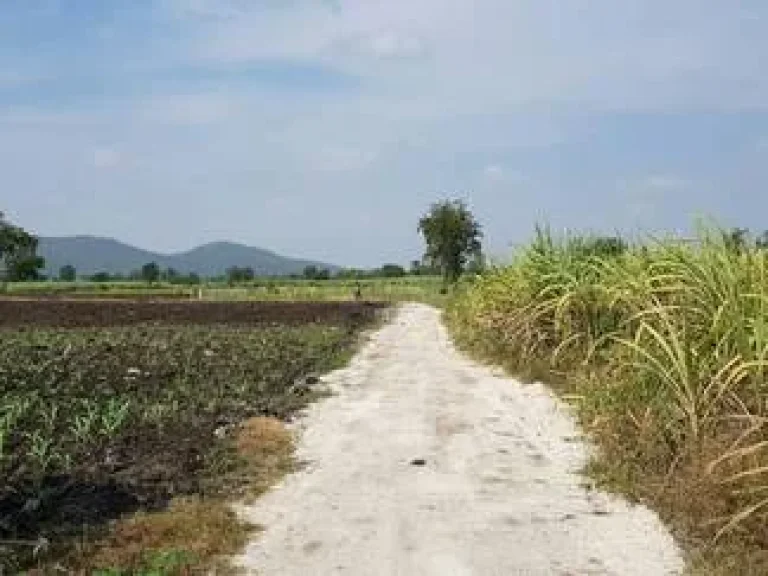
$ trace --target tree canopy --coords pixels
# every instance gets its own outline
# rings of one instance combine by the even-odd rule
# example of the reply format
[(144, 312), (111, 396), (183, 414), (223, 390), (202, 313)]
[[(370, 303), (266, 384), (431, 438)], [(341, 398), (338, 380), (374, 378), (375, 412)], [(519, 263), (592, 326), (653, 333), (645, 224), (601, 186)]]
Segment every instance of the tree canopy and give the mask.
[(242, 282), (246, 282), (254, 279), (256, 275), (252, 267), (246, 267), (233, 266), (228, 268), (226, 272), (227, 281), (231, 285)]
[(327, 269), (321, 269), (314, 265), (309, 265), (304, 268), (303, 275), (304, 279), (315, 280), (326, 280), (330, 279), (331, 275), (330, 271)]
[(34, 280), (40, 278), (40, 271), (44, 266), (44, 260), (37, 255), (38, 239), (30, 233), (6, 220), (4, 214), (0, 211), (0, 279), (12, 281)]
[(419, 221), (418, 229), (426, 242), (425, 260), (440, 270), (446, 281), (455, 282), (462, 274), (468, 261), (479, 258), (481, 254), (481, 245), (482, 233), (481, 226), (463, 202), (459, 200), (449, 200), (433, 204), (430, 209)]
[(59, 280), (66, 282), (72, 282), (76, 280), (77, 276), (77, 272), (74, 266), (68, 264), (61, 267), (59, 271)]
[(151, 262), (142, 266), (141, 271), (141, 278), (149, 284), (153, 284), (159, 280), (161, 272), (159, 265), (155, 262)]

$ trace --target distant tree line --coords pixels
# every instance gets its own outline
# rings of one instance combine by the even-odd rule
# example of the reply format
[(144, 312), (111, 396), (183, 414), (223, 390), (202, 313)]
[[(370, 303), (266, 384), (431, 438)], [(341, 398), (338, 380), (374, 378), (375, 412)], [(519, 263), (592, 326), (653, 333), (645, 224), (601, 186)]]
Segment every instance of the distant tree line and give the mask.
[[(80, 278), (86, 281), (101, 283), (133, 281), (141, 281), (151, 285), (160, 282), (178, 285), (193, 285), (200, 284), (204, 278), (195, 273), (183, 274), (170, 267), (162, 270), (156, 262), (149, 262), (139, 269), (128, 274), (111, 273), (103, 271), (88, 275), (79, 275), (74, 266), (66, 265), (60, 268), (57, 279), (63, 282), (73, 282)], [(358, 269), (354, 268), (342, 269), (333, 272), (329, 269), (311, 265), (306, 266), (301, 274), (290, 274), (287, 278), (320, 281), (335, 279), (346, 280), (383, 278), (397, 278), (409, 276), (419, 276), (440, 275), (439, 269), (414, 260), (409, 269), (397, 264), (386, 264), (374, 269)], [(251, 266), (231, 266), (226, 270), (224, 275), (207, 279), (226, 283), (231, 286), (256, 280), (260, 277)]]
[[(202, 283), (202, 278), (196, 273), (183, 274), (171, 267), (163, 269), (155, 262), (150, 262), (145, 264), (139, 269), (128, 274), (112, 273), (101, 271), (90, 275), (80, 276), (83, 280), (100, 283), (134, 281), (141, 281), (151, 285), (160, 282), (178, 285), (194, 285)], [(68, 265), (61, 268), (58, 279), (62, 281), (73, 281), (78, 278), (74, 267)]]
[(336, 278), (345, 279), (387, 278), (397, 278), (409, 276), (432, 276), (439, 275), (440, 271), (438, 267), (428, 265), (418, 260), (412, 261), (409, 269), (397, 264), (389, 263), (385, 264), (380, 267), (372, 269), (363, 269), (351, 268), (339, 270), (335, 275)]
[(232, 266), (226, 270), (226, 278), (229, 285), (246, 282), (254, 279), (256, 275), (252, 267), (244, 267)]
[(408, 270), (399, 264), (387, 263), (379, 267), (370, 269), (354, 268), (343, 268), (333, 272), (326, 268), (319, 268), (313, 265), (305, 267), (303, 273), (290, 276), (296, 279), (301, 278), (311, 280), (327, 280), (331, 279), (352, 280), (383, 278), (400, 278), (408, 276), (432, 276), (441, 274), (439, 267), (425, 264), (417, 260), (413, 260)]

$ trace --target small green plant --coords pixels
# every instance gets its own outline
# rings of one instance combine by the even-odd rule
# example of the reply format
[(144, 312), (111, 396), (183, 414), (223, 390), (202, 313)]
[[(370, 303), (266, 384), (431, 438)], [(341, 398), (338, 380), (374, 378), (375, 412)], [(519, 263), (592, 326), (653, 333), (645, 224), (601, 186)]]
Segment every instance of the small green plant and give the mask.
[(11, 431), (10, 427), (5, 419), (0, 419), (0, 466), (2, 466), (3, 462), (7, 457), (6, 452), (6, 447)]
[(100, 569), (93, 571), (93, 576), (171, 576), (182, 573), (196, 565), (197, 560), (194, 555), (182, 550), (163, 550), (159, 551), (150, 551), (144, 554), (141, 566), (129, 571), (119, 568), (112, 568)]
[(132, 404), (130, 400), (120, 400), (111, 398), (106, 403), (100, 416), (100, 433), (110, 439), (114, 437), (120, 428), (128, 419), (130, 409)]
[(38, 479), (45, 475), (53, 463), (57, 461), (58, 455), (54, 450), (54, 441), (52, 437), (46, 437), (40, 430), (36, 430), (31, 433), (26, 435), (29, 441), (28, 457), (38, 471)]
[(147, 567), (146, 576), (163, 576), (174, 573), (183, 568), (187, 568), (195, 565), (196, 559), (192, 554), (182, 550), (169, 550), (165, 551), (160, 551), (147, 554), (146, 561)]
[(78, 442), (83, 443), (88, 443), (96, 432), (99, 418), (98, 405), (94, 402), (88, 399), (83, 399), (81, 403), (84, 410), (84, 414), (78, 414), (74, 416), (70, 430)]

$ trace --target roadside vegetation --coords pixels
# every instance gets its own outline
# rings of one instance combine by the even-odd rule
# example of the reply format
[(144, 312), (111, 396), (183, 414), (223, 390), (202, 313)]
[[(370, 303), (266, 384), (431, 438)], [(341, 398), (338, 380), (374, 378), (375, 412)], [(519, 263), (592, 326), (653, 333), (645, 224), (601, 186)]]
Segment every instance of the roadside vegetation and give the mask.
[(489, 361), (500, 363), (520, 376), (550, 382), (575, 404), (585, 426), (602, 452), (588, 470), (598, 482), (651, 505), (676, 529), (679, 538), (689, 551), (692, 574), (768, 574), (768, 297), (768, 251), (762, 241), (753, 242), (744, 231), (724, 232), (703, 228), (694, 241), (670, 239), (630, 246), (620, 238), (580, 237), (554, 238), (547, 230), (539, 230), (532, 243), (518, 251), (510, 265), (494, 269), (462, 289), (449, 305), (446, 317), (460, 345)]
[[(223, 314), (224, 303), (187, 313), (196, 304), (83, 302), (92, 308), (123, 306), (121, 310), (83, 316), (76, 306), (36, 314), (34, 306), (51, 307), (50, 300), (8, 307), (0, 339), (0, 573), (15, 573), (34, 567), (101, 574), (176, 574), (207, 565), (222, 555), (238, 551), (251, 527), (242, 525), (226, 505), (226, 501), (262, 491), (291, 465), (291, 440), (281, 423), (323, 392), (313, 385), (313, 376), (338, 366), (350, 355), (358, 330), (375, 319), (376, 306), (350, 305), (335, 311), (332, 305), (299, 304), (301, 311), (282, 304), (271, 313), (265, 304), (257, 305), (253, 314)], [(154, 307), (154, 321), (132, 322), (133, 314), (147, 315), (147, 307)], [(286, 316), (282, 325), (275, 311)]]

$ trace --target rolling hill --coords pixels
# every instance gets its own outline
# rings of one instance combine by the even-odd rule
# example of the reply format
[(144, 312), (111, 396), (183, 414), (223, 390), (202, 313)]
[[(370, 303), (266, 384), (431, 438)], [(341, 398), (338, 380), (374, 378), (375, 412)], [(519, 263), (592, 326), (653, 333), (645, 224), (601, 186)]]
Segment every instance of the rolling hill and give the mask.
[(140, 249), (112, 239), (89, 236), (74, 236), (70, 237), (41, 237), (38, 252), (46, 260), (45, 273), (55, 275), (63, 265), (73, 265), (79, 275), (90, 275), (99, 272), (114, 274), (129, 274), (149, 262), (156, 262), (163, 268), (173, 268), (183, 274), (194, 272), (204, 277), (222, 276), (229, 267), (236, 266), (253, 268), (257, 275), (276, 276), (301, 273), (306, 266), (313, 265), (333, 271), (338, 270), (337, 266), (305, 260), (285, 257), (270, 251), (229, 242), (216, 242), (200, 246), (188, 251), (174, 254), (163, 254)]

